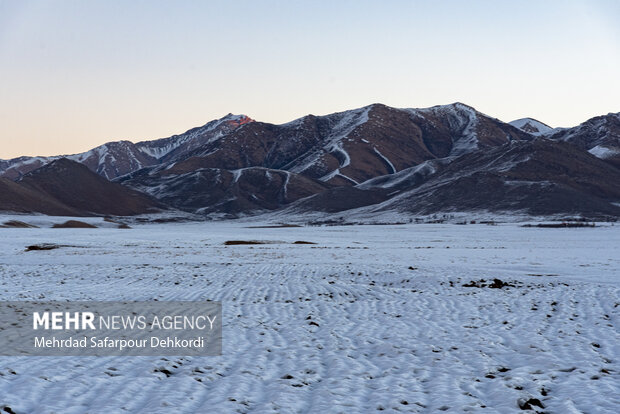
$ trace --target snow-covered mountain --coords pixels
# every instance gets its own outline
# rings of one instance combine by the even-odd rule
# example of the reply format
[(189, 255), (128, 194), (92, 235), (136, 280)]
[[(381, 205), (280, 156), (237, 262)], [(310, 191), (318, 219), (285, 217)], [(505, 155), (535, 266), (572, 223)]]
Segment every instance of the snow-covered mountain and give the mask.
[[(167, 162), (120, 178), (123, 184), (165, 200), (180, 208), (196, 210), (196, 199), (202, 200), (201, 211), (212, 210), (216, 205), (225, 211), (238, 210), (230, 205), (257, 205), (266, 208), (278, 208), (299, 198), (275, 196), (286, 192), (285, 181), (292, 189), (295, 182), (300, 189), (299, 195), (308, 196), (333, 187), (357, 185), (377, 177), (395, 174), (429, 161), (453, 157), (516, 140), (532, 140), (530, 135), (461, 103), (422, 109), (399, 109), (375, 104), (353, 110), (322, 116), (309, 115), (281, 125), (258, 122), (247, 123), (216, 139), (205, 140)], [(273, 177), (279, 177), (285, 171), (291, 180), (268, 180), (261, 186), (253, 185), (251, 191), (237, 191), (237, 186), (231, 186), (226, 178), (240, 171), (252, 171), (253, 181), (267, 172)], [(201, 193), (197, 197), (197, 183), (205, 181), (205, 177), (218, 181), (200, 185)], [(279, 203), (255, 202), (275, 197)], [(272, 186), (280, 182), (281, 189), (274, 194)]]
[(209, 122), (203, 126), (191, 129), (182, 134), (155, 140), (138, 142), (136, 146), (140, 151), (152, 157), (160, 162), (170, 161), (174, 160), (183, 154), (191, 151), (203, 145), (214, 142), (230, 133), (240, 126), (254, 121), (252, 119), (244, 115), (227, 114), (225, 117)]
[(256, 122), (244, 115), (229, 115), (178, 135), (157, 140), (134, 143), (127, 141), (110, 142), (83, 153), (65, 156), (43, 157), (22, 157), (0, 162), (0, 176), (14, 179), (51, 161), (63, 157), (82, 163), (109, 180), (148, 166), (174, 164), (174, 172), (185, 173), (200, 168), (214, 168), (235, 169), (257, 166), (285, 170), (337, 185), (354, 185), (376, 176), (392, 173), (438, 157), (461, 155), (481, 147), (497, 145), (515, 139), (530, 139), (529, 135), (476, 111), (467, 105), (456, 103), (424, 109), (397, 109), (378, 104), (324, 116), (309, 115), (281, 125)]
[(566, 143), (543, 139), (529, 142), (518, 141), (486, 150), (471, 153), (436, 167), (434, 173), (427, 175), (417, 183), (405, 183), (393, 186), (392, 190), (399, 190), (390, 200), (373, 208), (377, 211), (391, 210), (427, 214), (436, 212), (481, 210), (500, 211), (522, 211), (535, 215), (572, 214), (620, 216), (620, 207), (615, 204), (620, 198), (620, 170), (586, 152)]
[(533, 135), (538, 136), (544, 135), (550, 133), (553, 129), (552, 127), (537, 120), (532, 118), (522, 118), (509, 122), (510, 126), (511, 125), (522, 130), (523, 131)]
[(620, 166), (620, 113), (611, 113), (606, 115), (593, 118), (575, 127), (569, 128), (552, 128), (541, 122), (531, 118), (524, 118), (510, 122), (510, 124), (535, 136), (548, 138), (554, 140), (565, 141), (584, 149), (599, 158), (607, 160)]
[(328, 198), (322, 193), (292, 204), (283, 213), (297, 215), (320, 211), (338, 213), (340, 217), (370, 217), (391, 212), (406, 215), (424, 215), (437, 213), (477, 211), (506, 212), (519, 212), (536, 215), (551, 215), (562, 214), (595, 217), (620, 216), (620, 207), (616, 204), (620, 199), (620, 170), (606, 162), (568, 143), (546, 139), (538, 139), (533, 141), (514, 141), (500, 146), (478, 150), (462, 156), (431, 160), (397, 173), (371, 179), (352, 188), (340, 187), (329, 190)]
[(128, 141), (118, 141), (104, 144), (83, 153), (61, 156), (39, 157), (21, 157), (14, 159), (0, 162), (0, 176), (12, 179), (17, 179), (22, 176), (53, 161), (63, 158), (66, 158), (84, 164), (93, 171), (106, 178), (111, 179), (128, 172), (153, 164), (156, 160), (138, 149), (134, 144)]
[(593, 118), (573, 128), (567, 128), (557, 129), (547, 135), (550, 139), (568, 142), (590, 152), (592, 154), (613, 164), (617, 167), (620, 167), (620, 113), (611, 113), (606, 115)]
[(139, 169), (173, 159), (177, 155), (208, 142), (216, 140), (232, 131), (239, 126), (253, 121), (246, 116), (229, 114), (223, 118), (209, 122), (203, 126), (191, 129), (182, 134), (157, 140), (134, 143), (125, 140), (106, 143), (83, 153), (45, 157), (21, 157), (8, 160), (0, 160), (0, 177), (15, 179), (48, 163), (61, 158), (65, 158), (82, 163), (93, 171), (110, 180)]
[[(427, 108), (401, 109), (378, 104), (322, 116), (308, 115), (280, 125), (255, 121), (244, 115), (229, 115), (173, 137), (135, 143), (122, 141), (108, 143), (84, 153), (65, 157), (83, 164), (98, 174), (156, 198), (166, 205), (190, 212), (240, 215), (285, 208), (291, 205), (299, 211), (335, 212), (381, 205), (414, 213), (440, 209), (501, 208), (560, 213), (580, 210), (592, 214), (615, 214), (620, 197), (614, 188), (608, 187), (601, 194), (596, 183), (602, 177), (593, 170), (605, 172), (604, 177), (615, 177), (620, 163), (620, 114), (612, 114), (592, 119), (574, 128), (556, 129), (530, 118), (506, 123), (481, 113), (461, 102)], [(0, 176), (15, 180), (59, 157), (23, 157), (0, 162)], [(579, 186), (587, 172), (590, 191)], [(549, 187), (557, 190), (554, 197), (541, 196)], [(546, 161), (560, 170), (555, 171), (543, 166)], [(525, 206), (541, 199), (542, 206)], [(557, 159), (559, 155), (569, 157), (564, 164)], [(419, 192), (432, 185), (433, 192)], [(397, 203), (407, 191), (411, 196)], [(521, 164), (528, 166), (526, 173), (519, 168)], [(507, 159), (514, 164), (498, 163)], [(549, 155), (552, 147), (558, 154)]]
[(498, 145), (517, 139), (532, 139), (530, 135), (500, 121), (486, 116), (463, 104), (458, 103), (424, 109), (399, 109), (376, 104), (353, 110), (322, 116), (309, 115), (282, 125), (255, 122), (237, 129), (219, 140), (205, 144), (186, 154), (186, 158), (175, 163), (169, 172), (184, 173), (200, 168), (213, 168), (236, 169), (257, 166), (285, 170), (304, 175), (334, 185), (355, 185), (374, 177), (393, 173), (431, 159), (460, 155), (481, 148)]

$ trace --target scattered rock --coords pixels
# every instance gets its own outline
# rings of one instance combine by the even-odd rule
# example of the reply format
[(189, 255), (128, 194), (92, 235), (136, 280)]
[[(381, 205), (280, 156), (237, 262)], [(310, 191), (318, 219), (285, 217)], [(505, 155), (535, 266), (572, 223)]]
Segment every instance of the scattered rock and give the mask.
[(490, 288), (501, 289), (505, 287), (517, 287), (512, 283), (508, 283), (496, 278), (490, 283), (483, 279), (476, 281), (473, 280), (468, 283), (461, 285), (464, 287), (474, 287), (481, 288), (486, 287)]
[(492, 281), (494, 282), (487, 287), (492, 288), (496, 288), (500, 289), (504, 287), (516, 287), (514, 286), (516, 285), (505, 282), (504, 282), (501, 280), (496, 278)]
[(462, 286), (465, 287), (475, 287), (480, 288), (486, 286), (486, 280), (482, 279), (478, 280), (480, 281), (473, 281), (473, 280), (468, 283), (463, 284)]
[(527, 400), (523, 399), (519, 399), (518, 401), (518, 405), (521, 410), (533, 410), (535, 406), (540, 408), (544, 408), (544, 406), (540, 400), (535, 398), (531, 398)]
[(229, 240), (224, 242), (224, 245), (228, 246), (233, 245), (257, 245), (266, 244), (268, 243), (264, 241), (250, 240)]
[(585, 228), (583, 227), (591, 228), (596, 227), (595, 221), (591, 223), (585, 222), (563, 222), (559, 223), (539, 223), (535, 225), (530, 224), (526, 224), (521, 227), (528, 227), (549, 228)]
[(265, 228), (265, 229), (274, 228), (296, 228), (303, 227), (300, 225), (283, 223), (281, 224), (274, 225), (250, 226), (246, 228), (260, 229)]
[(31, 251), (48, 250), (50, 250), (57, 249), (64, 246), (51, 243), (42, 243), (44, 244), (39, 244), (26, 246), (25, 252)]
[(162, 373), (166, 375), (166, 377), (170, 377), (172, 374), (172, 372), (164, 368), (157, 368), (152, 372), (158, 372)]

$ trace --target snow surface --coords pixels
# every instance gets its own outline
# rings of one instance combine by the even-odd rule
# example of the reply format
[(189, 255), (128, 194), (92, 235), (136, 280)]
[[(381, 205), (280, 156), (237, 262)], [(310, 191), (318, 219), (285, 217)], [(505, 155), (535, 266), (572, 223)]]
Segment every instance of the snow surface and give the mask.
[[(224, 352), (220, 357), (0, 357), (0, 404), (18, 413), (213, 412), (349, 413), (385, 411), (412, 412), (520, 412), (519, 399), (538, 398), (550, 413), (616, 413), (620, 402), (620, 226), (577, 229), (522, 228), (516, 225), (409, 225), (273, 228), (252, 228), (244, 222), (190, 223), (135, 225), (133, 229), (0, 229), (0, 293), (2, 300), (221, 300), (224, 307)], [(463, 287), (468, 281), (498, 278), (517, 286), (501, 289)], [(23, 246), (46, 242), (70, 245), (56, 250), (25, 252)], [(265, 240), (274, 243), (254, 246), (223, 246), (230, 239)], [(39, 223), (54, 221), (65, 218), (38, 217)], [(293, 245), (296, 240), (312, 241), (316, 245)], [(160, 368), (170, 370), (170, 377), (154, 370)], [(38, 218), (17, 216), (26, 221)]]

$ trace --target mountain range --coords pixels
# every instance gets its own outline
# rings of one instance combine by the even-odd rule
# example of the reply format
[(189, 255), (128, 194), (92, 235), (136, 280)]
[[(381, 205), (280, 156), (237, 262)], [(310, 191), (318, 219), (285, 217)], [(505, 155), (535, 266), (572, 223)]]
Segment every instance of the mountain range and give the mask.
[(296, 215), (314, 212), (329, 215), (348, 211), (370, 215), (391, 212), (412, 215), (468, 211), (515, 212), (537, 215), (564, 215), (594, 217), (620, 217), (620, 113), (595, 117), (573, 128), (553, 128), (530, 117), (506, 123), (481, 113), (462, 102), (421, 109), (398, 109), (379, 104), (323, 116), (308, 115), (288, 123), (278, 125), (256, 121), (244, 115), (229, 115), (178, 135), (160, 139), (135, 143), (128, 141), (110, 142), (81, 154), (47, 157), (23, 157), (0, 161), (0, 210), (58, 215), (131, 215), (176, 210), (217, 217), (236, 217), (274, 211)]

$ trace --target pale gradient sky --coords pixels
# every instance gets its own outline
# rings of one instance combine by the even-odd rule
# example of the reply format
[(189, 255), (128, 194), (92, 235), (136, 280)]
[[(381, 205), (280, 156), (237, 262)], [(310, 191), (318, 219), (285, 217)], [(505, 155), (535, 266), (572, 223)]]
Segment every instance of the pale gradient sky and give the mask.
[(620, 110), (620, 0), (426, 1), (260, 1), (38, 1), (0, 0), (0, 159), (24, 155), (49, 155), (81, 152), (108, 141), (153, 139), (179, 133), (231, 112), (245, 114), (257, 120), (280, 123), (311, 113), (319, 115), (379, 102), (396, 107), (423, 107), (460, 101), (505, 121), (530, 116), (554, 126), (573, 126), (593, 116)]

